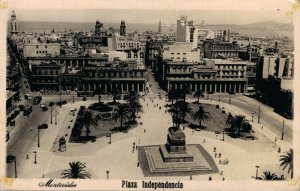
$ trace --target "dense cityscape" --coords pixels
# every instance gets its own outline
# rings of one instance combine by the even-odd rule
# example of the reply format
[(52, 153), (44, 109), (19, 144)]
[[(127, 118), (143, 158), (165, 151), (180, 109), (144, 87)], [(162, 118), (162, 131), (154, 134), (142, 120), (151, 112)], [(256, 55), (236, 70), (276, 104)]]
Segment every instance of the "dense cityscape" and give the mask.
[(6, 78), (6, 110), (7, 176), (18, 178), (43, 178), (142, 179), (210, 180), (214, 181), (237, 180), (287, 180), (293, 178), (293, 153), (292, 144), (294, 57), (294, 41), (285, 36), (268, 36), (254, 37), (241, 35), (236, 31), (223, 27), (211, 29), (203, 19), (199, 24), (185, 16), (180, 16), (176, 22), (176, 31), (163, 31), (164, 24), (162, 20), (157, 21), (157, 31), (129, 32), (125, 19), (120, 21), (119, 28), (107, 26), (95, 17), (95, 25), (90, 27), (90, 32), (77, 31), (70, 29), (45, 31), (41, 33), (20, 32), (16, 12), (12, 10), (8, 26)]

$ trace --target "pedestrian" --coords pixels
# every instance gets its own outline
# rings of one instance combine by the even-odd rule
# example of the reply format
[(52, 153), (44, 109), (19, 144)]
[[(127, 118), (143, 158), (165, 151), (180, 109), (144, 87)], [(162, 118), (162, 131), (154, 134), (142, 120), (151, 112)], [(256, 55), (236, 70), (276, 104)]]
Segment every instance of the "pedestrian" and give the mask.
[(144, 129), (144, 133), (146, 133), (146, 129)]
[(225, 178), (223, 176), (222, 180), (225, 181)]
[(183, 130), (185, 130), (185, 126), (183, 126)]
[(140, 162), (137, 162), (137, 166), (138, 168), (140, 164), (138, 163)]
[(219, 158), (221, 158), (221, 153), (219, 153)]
[(204, 144), (206, 140), (204, 138), (203, 142)]
[(158, 103), (157, 106), (158, 108)]
[(214, 151), (212, 152), (216, 152), (216, 147), (214, 147)]
[(132, 150), (132, 153), (134, 153), (134, 147)]
[(263, 130), (263, 126), (261, 126), (261, 130)]
[(220, 173), (221, 177), (223, 175), (223, 171), (221, 169)]
[(281, 152), (281, 148), (279, 146), (278, 151), (279, 154)]
[(31, 127), (30, 130), (33, 131), (33, 127)]
[(135, 142), (133, 142), (133, 146), (135, 146)]
[(190, 180), (192, 180), (192, 175), (190, 175)]
[(138, 150), (138, 146), (136, 146), (136, 150)]
[(212, 179), (211, 175), (210, 177), (209, 175), (209, 181), (213, 180)]
[(217, 153), (215, 153), (215, 159), (217, 157)]
[(223, 161), (219, 160), (219, 164), (223, 163), (221, 162)]

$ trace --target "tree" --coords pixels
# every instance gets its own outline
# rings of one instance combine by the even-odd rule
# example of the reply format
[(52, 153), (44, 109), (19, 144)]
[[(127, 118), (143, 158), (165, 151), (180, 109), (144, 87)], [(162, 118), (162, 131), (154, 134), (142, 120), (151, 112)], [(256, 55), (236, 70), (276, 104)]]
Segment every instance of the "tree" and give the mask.
[(144, 112), (143, 111), (143, 110), (142, 106), (139, 101), (140, 96), (138, 92), (132, 91), (129, 92), (124, 95), (124, 100), (127, 101), (128, 105), (128, 110), (130, 111), (131, 115), (130, 114), (131, 119), (135, 119), (136, 115), (136, 114)]
[(186, 96), (187, 94), (191, 94), (191, 90), (189, 89), (187, 85), (186, 84), (183, 88), (178, 90), (179, 91), (181, 96), (179, 97), (182, 97), (184, 102), (186, 101)]
[(88, 139), (90, 131), (90, 127), (91, 125), (95, 127), (97, 126), (97, 120), (92, 116), (92, 112), (88, 110), (86, 110), (85, 109), (84, 114), (82, 121), (84, 125), (86, 128), (86, 140)]
[(115, 104), (117, 99), (120, 99), (121, 95), (121, 92), (115, 88), (114, 90), (113, 88), (112, 92), (111, 90), (109, 94), (112, 96), (113, 100), (113, 101)]
[(275, 173), (271, 173), (270, 171), (264, 171), (262, 176), (261, 174), (261, 177), (257, 177), (259, 178), (257, 179), (270, 181), (277, 180), (284, 180), (284, 176), (283, 175), (279, 177), (279, 175), (278, 177)]
[(194, 91), (193, 97), (197, 97), (197, 103), (199, 103), (199, 101), (200, 97), (204, 97), (203, 91), (200, 89), (198, 90), (195, 92)]
[(119, 104), (117, 110), (116, 108), (116, 112), (114, 114), (114, 119), (117, 120), (119, 119), (120, 121), (120, 129), (124, 128), (123, 127), (123, 121), (129, 118), (128, 113), (128, 104)]
[(175, 97), (176, 97), (176, 93), (177, 93), (175, 89), (173, 88), (169, 90), (167, 94), (168, 100), (170, 101), (171, 100), (172, 105), (173, 105)]
[(182, 122), (186, 121), (185, 120), (186, 115), (192, 111), (190, 107), (189, 107), (187, 102), (181, 101), (177, 101), (174, 106), (175, 107), (176, 107), (178, 111), (180, 116), (181, 116)]
[(76, 162), (74, 161), (69, 163), (70, 168), (66, 170), (65, 170), (61, 173), (62, 177), (62, 178), (77, 179), (82, 179), (91, 178), (91, 177), (90, 173), (86, 172), (86, 167), (85, 163), (82, 163), (78, 161)]
[(285, 154), (284, 155), (280, 155), (280, 157), (279, 161), (281, 162), (280, 164), (281, 168), (282, 166), (284, 171), (287, 167), (288, 169), (288, 173), (291, 173), (291, 179), (293, 179), (293, 149), (289, 149), (289, 151), (285, 152)]
[(243, 124), (247, 122), (248, 122), (248, 121), (245, 116), (241, 115), (235, 115), (235, 117), (234, 115), (230, 121), (231, 127), (231, 128), (236, 130), (238, 131), (238, 135), (240, 135), (240, 132)]
[(203, 105), (199, 104), (199, 105), (196, 111), (194, 111), (194, 113), (192, 115), (193, 119), (197, 121), (199, 121), (199, 128), (201, 128), (201, 125), (202, 121), (209, 121), (211, 119), (211, 115), (210, 114)]

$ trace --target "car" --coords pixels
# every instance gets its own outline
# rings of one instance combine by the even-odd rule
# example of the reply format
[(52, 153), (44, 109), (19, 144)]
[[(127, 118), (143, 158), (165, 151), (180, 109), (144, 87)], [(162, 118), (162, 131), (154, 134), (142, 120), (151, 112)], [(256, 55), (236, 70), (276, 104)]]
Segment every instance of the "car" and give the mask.
[(45, 103), (41, 103), (40, 106), (40, 108), (42, 108), (46, 107), (46, 104)]
[(47, 129), (48, 128), (48, 124), (44, 123), (43, 124), (39, 124), (38, 127), (38, 129)]
[(48, 107), (44, 107), (43, 106), (42, 111), (47, 111), (48, 109)]

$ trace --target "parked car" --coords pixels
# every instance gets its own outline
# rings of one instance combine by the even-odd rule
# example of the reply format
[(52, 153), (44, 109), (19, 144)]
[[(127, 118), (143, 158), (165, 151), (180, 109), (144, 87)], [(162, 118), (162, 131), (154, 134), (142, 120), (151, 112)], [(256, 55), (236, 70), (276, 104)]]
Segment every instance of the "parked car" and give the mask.
[(40, 106), (40, 108), (42, 108), (46, 107), (46, 104), (45, 103), (41, 103)]
[(38, 129), (47, 129), (48, 128), (48, 124), (44, 123), (43, 124), (39, 124), (38, 127)]

